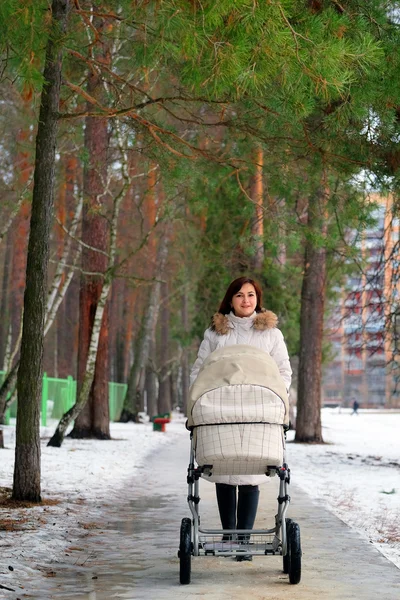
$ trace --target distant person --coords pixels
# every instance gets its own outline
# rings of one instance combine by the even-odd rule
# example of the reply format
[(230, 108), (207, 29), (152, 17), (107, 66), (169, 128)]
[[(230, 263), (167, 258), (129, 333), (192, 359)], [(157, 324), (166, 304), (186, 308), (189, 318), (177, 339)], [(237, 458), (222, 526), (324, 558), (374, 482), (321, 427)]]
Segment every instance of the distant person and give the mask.
[(359, 404), (357, 400), (354, 400), (353, 403), (353, 413), (352, 411), (351, 415), (355, 414), (358, 415), (358, 412)]

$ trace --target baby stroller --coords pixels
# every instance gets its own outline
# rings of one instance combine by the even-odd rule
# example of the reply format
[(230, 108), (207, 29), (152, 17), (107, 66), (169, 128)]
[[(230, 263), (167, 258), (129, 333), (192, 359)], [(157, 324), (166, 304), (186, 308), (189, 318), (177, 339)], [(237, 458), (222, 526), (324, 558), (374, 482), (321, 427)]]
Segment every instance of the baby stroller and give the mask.
[[(288, 574), (290, 584), (299, 584), (301, 576), (301, 550), (299, 525), (286, 517), (290, 499), (288, 488), (290, 481), (290, 471), (285, 461), (285, 440), (289, 422), (287, 392), (275, 361), (265, 352), (249, 345), (235, 345), (216, 350), (207, 357), (190, 391), (187, 427), (190, 431), (191, 446), (187, 480), (188, 486), (188, 503), (192, 517), (182, 519), (180, 533), (179, 557), (180, 561), (180, 584), (189, 584), (191, 579), (191, 556), (283, 555), (283, 571)], [(279, 476), (278, 508), (272, 529), (246, 530), (206, 529), (200, 526), (199, 501), (199, 482), (201, 477), (213, 481), (213, 477), (224, 475), (255, 475), (264, 474), (268, 477)]]

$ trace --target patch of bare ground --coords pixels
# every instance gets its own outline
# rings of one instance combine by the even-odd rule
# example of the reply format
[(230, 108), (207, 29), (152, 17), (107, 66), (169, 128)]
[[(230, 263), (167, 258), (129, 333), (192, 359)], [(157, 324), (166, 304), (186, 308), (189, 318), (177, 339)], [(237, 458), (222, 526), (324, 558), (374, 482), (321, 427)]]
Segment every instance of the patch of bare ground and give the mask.
[(378, 533), (383, 537), (377, 541), (380, 543), (396, 543), (400, 542), (400, 511), (388, 511), (386, 514), (376, 518), (376, 525)]
[(104, 526), (98, 523), (94, 522), (82, 523), (80, 522), (79, 524), (83, 529), (88, 530), (103, 529)]
[(28, 524), (29, 518), (19, 518), (15, 519), (9, 518), (0, 518), (0, 531), (4, 531), (8, 532), (26, 530), (30, 529), (34, 529), (29, 522)]
[(29, 510), (33, 508), (55, 506), (59, 504), (61, 500), (51, 499), (43, 499), (41, 503), (25, 502), (16, 500), (12, 498), (12, 488), (0, 487), (0, 508), (4, 509), (4, 514), (0, 518), (0, 531), (11, 532), (35, 530), (41, 524), (46, 523), (46, 520), (39, 514)]
[(40, 503), (36, 503), (27, 501), (23, 501), (15, 500), (12, 496), (12, 488), (0, 487), (0, 507), (11, 509), (30, 508), (40, 506), (55, 506), (60, 504), (61, 500), (52, 498), (46, 498), (42, 499)]
[[(0, 487), (0, 506), (3, 510), (3, 514), (0, 517), (0, 531), (9, 532), (33, 531), (43, 526), (45, 526), (51, 521), (57, 521), (57, 514), (52, 511), (52, 507), (62, 505), (63, 499), (45, 498), (40, 503), (26, 502), (18, 501), (12, 498), (12, 488)], [(85, 531), (84, 535), (90, 535), (90, 531), (99, 530), (105, 526), (95, 521), (82, 522), (84, 521), (75, 521), (76, 525)], [(77, 498), (74, 503), (78, 505), (84, 504), (84, 500)], [(71, 513), (75, 512), (73, 508), (69, 507)]]
[(353, 491), (348, 491), (348, 492), (340, 494), (335, 503), (333, 504), (339, 509), (344, 510), (346, 511), (355, 509), (354, 508), (356, 503), (355, 499), (355, 495)]

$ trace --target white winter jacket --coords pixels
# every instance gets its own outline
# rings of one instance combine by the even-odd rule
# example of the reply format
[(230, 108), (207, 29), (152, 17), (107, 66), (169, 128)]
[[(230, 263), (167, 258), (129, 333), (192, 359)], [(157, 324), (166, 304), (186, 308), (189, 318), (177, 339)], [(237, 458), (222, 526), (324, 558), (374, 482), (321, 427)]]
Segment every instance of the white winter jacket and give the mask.
[(208, 355), (218, 348), (239, 344), (247, 344), (266, 351), (275, 361), (288, 390), (290, 386), (292, 372), (285, 342), (282, 333), (276, 326), (278, 320), (276, 315), (271, 311), (263, 309), (259, 314), (255, 312), (249, 317), (236, 317), (232, 312), (227, 315), (216, 313), (213, 317), (212, 326), (205, 331), (204, 338), (200, 346), (197, 358), (192, 368), (190, 376), (190, 386), (194, 382), (201, 366)]
[[(190, 384), (193, 384), (205, 359), (216, 349), (237, 344), (247, 344), (266, 351), (275, 361), (288, 391), (290, 386), (292, 371), (286, 346), (283, 336), (280, 330), (276, 328), (278, 317), (271, 311), (263, 309), (259, 314), (255, 312), (249, 317), (237, 317), (232, 312), (227, 315), (216, 313), (212, 320), (212, 326), (205, 331), (204, 338), (200, 346), (197, 358), (191, 370), (190, 379)], [(242, 476), (226, 475), (211, 477), (210, 481), (235, 485), (256, 485), (267, 482), (268, 478), (262, 475), (246, 475)]]

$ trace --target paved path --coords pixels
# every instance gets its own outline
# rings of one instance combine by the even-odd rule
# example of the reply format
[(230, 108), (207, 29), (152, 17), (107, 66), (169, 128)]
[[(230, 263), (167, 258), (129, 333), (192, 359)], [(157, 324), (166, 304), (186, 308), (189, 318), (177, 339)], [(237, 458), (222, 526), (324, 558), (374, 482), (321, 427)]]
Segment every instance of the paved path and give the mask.
[[(281, 557), (257, 557), (251, 562), (238, 563), (230, 558), (197, 557), (192, 560), (192, 584), (182, 587), (178, 582), (179, 565), (177, 555), (180, 522), (183, 517), (190, 516), (186, 501), (186, 473), (189, 451), (189, 440), (179, 437), (176, 442), (164, 449), (162, 456), (154, 455), (150, 457), (147, 467), (121, 495), (119, 505), (104, 508), (105, 529), (92, 531), (72, 552), (69, 563), (54, 565), (55, 577), (46, 581), (47, 589), (31, 590), (25, 597), (40, 600), (58, 599), (67, 600), (180, 600), (195, 599), (218, 600), (333, 600), (397, 600), (400, 596), (400, 571), (363, 538), (330, 513), (317, 505), (299, 489), (291, 486), (292, 502), (288, 514), (301, 525), (303, 555), (302, 582), (292, 587), (283, 573)], [(263, 486), (257, 523), (259, 527), (271, 526), (276, 509), (277, 477)], [(200, 511), (203, 527), (219, 526), (213, 485), (205, 482), (201, 488)]]

